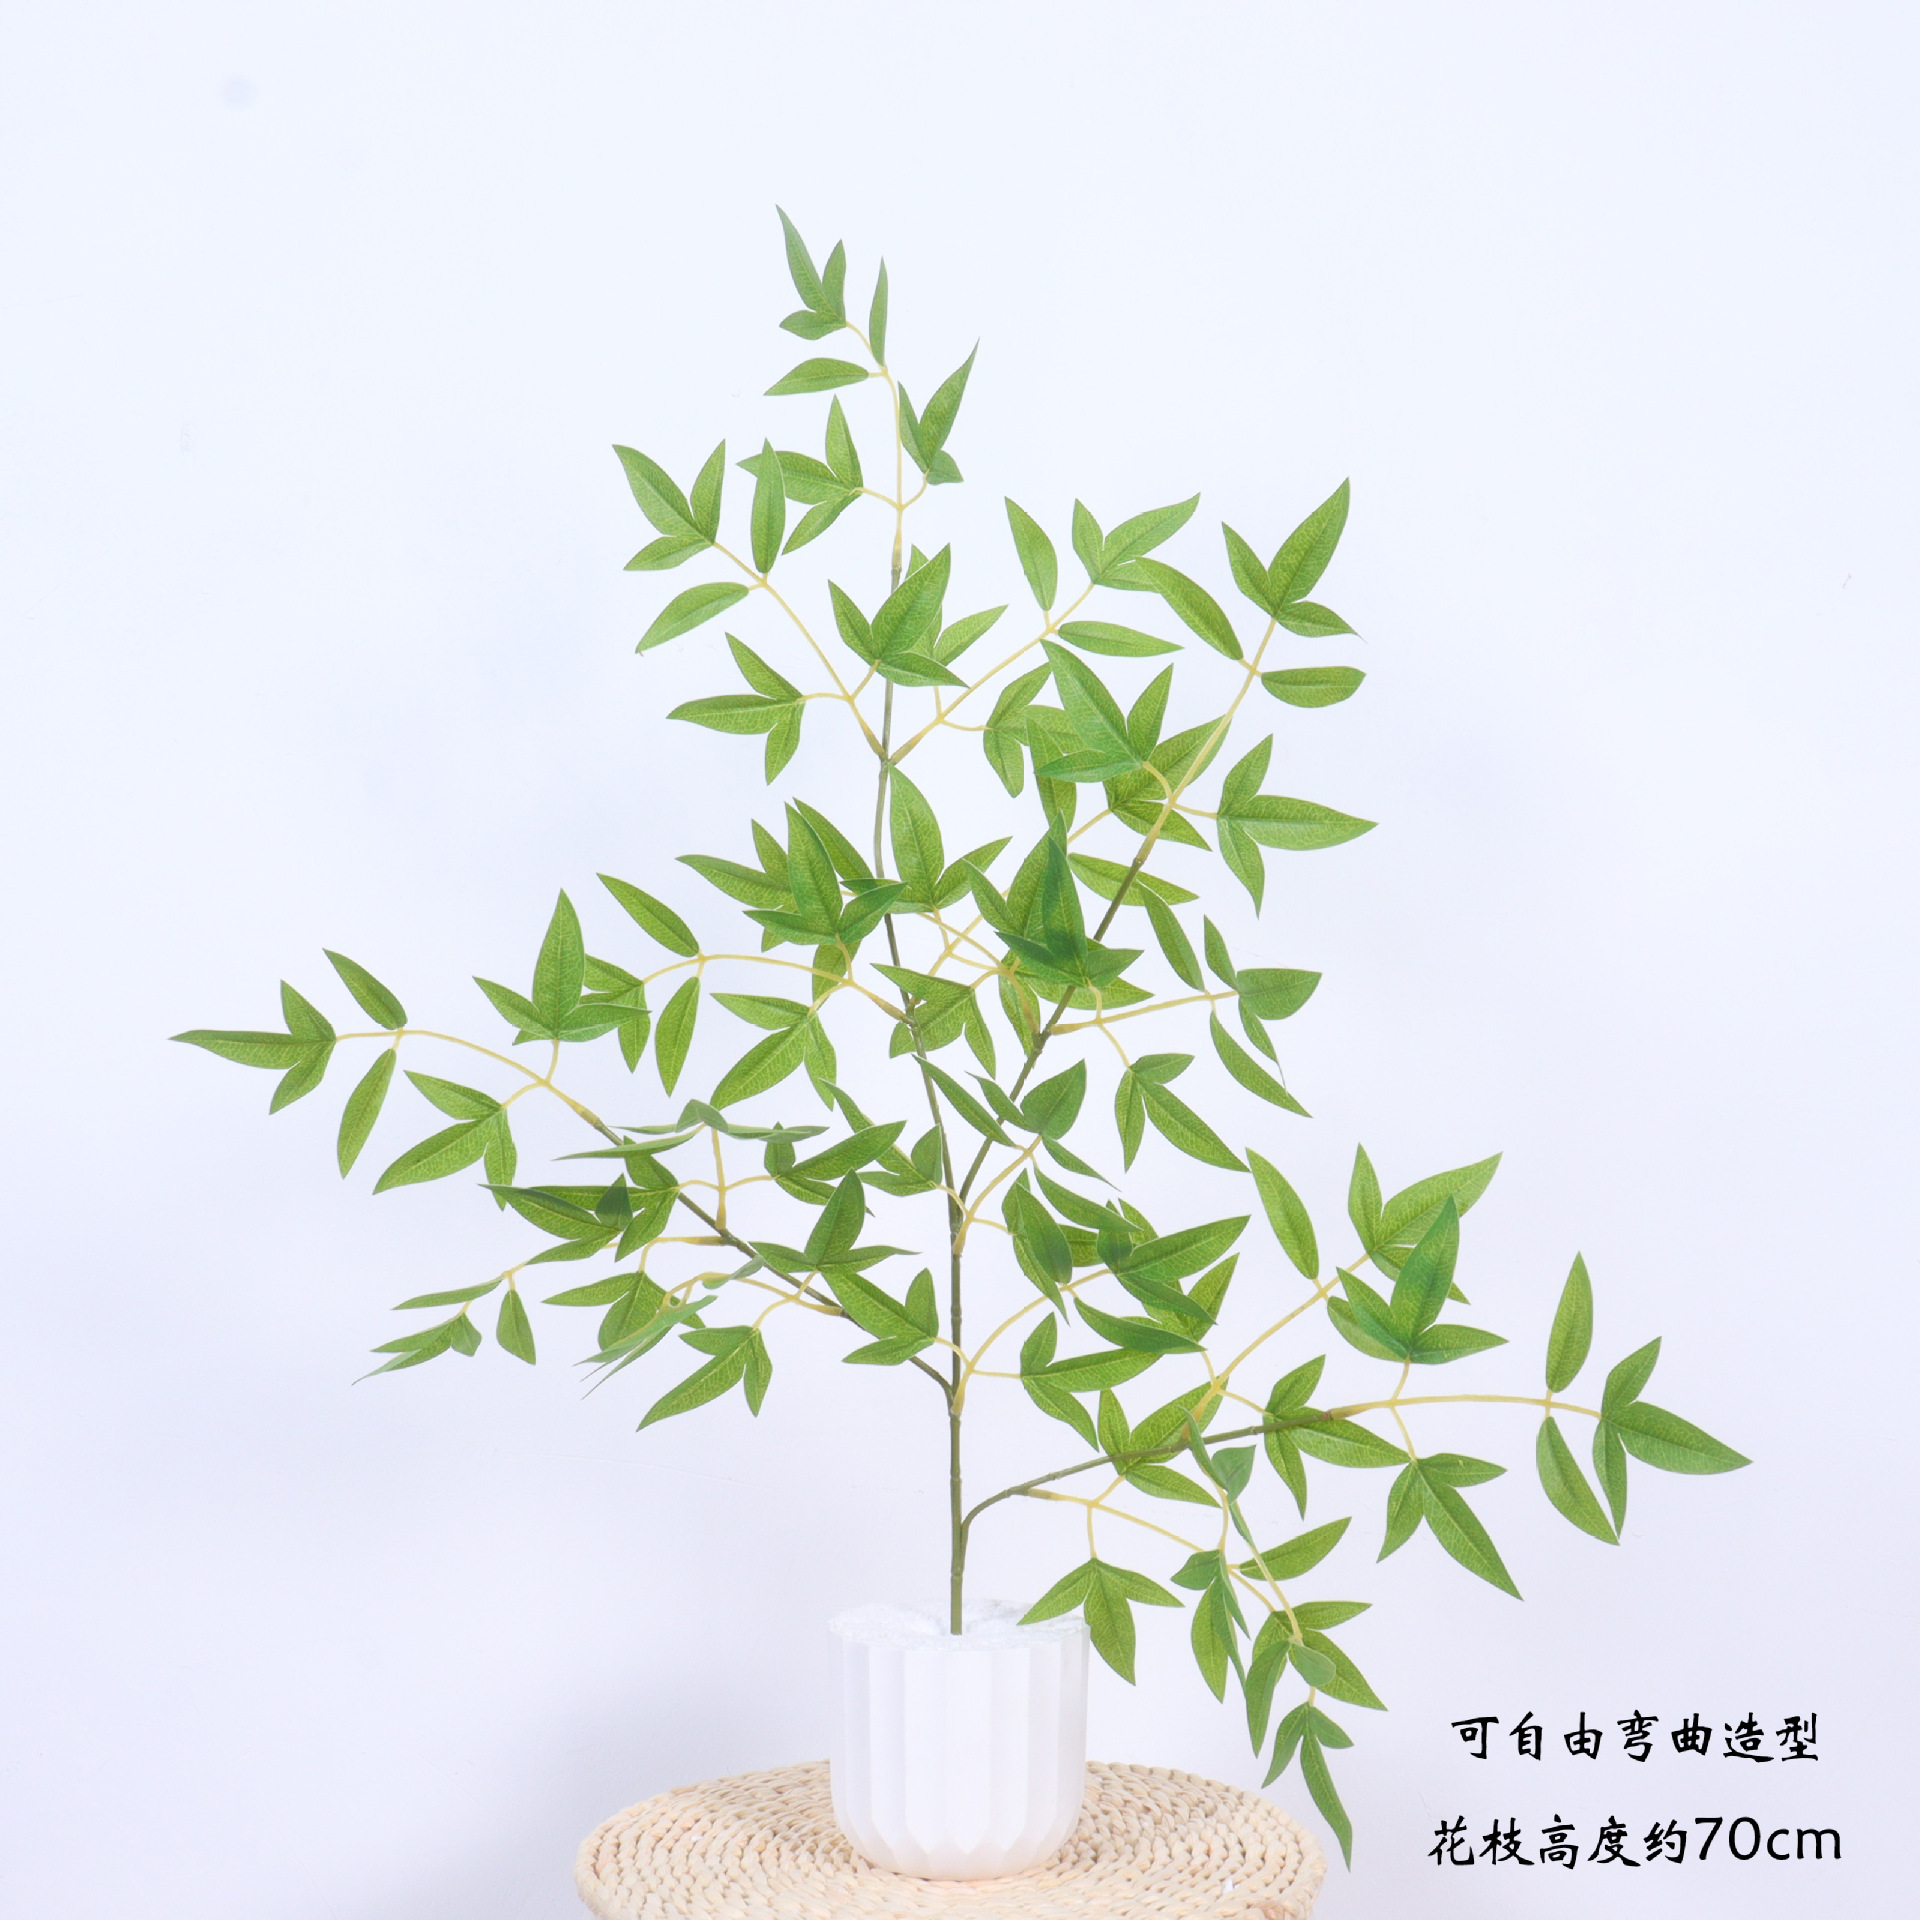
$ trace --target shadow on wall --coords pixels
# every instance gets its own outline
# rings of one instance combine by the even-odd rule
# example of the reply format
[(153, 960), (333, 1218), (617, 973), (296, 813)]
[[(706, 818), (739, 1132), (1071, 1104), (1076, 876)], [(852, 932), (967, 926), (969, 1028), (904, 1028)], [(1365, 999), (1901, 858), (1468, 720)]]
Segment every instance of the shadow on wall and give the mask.
[[(399, 1890), (383, 1895), (327, 1887), (320, 1872), (294, 1911), (301, 1920), (577, 1920), (584, 1911), (573, 1888), (572, 1867), (580, 1841), (609, 1816), (656, 1793), (711, 1777), (784, 1765), (820, 1756), (800, 1751), (774, 1751), (767, 1742), (767, 1701), (744, 1686), (726, 1695), (669, 1686), (632, 1693), (626, 1701), (524, 1737), (511, 1761), (494, 1769), (496, 1779), (518, 1782), (522, 1791), (471, 1807), (456, 1829), (420, 1832), (415, 1847), (400, 1850), (392, 1871)], [(324, 1862), (328, 1837), (314, 1834), (311, 1857)]]

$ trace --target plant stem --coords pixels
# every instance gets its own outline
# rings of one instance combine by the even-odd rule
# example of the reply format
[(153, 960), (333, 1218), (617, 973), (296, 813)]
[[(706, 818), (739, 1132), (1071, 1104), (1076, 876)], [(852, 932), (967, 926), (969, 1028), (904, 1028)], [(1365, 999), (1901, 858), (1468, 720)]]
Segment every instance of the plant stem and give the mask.
[[(948, 1199), (950, 1379), (942, 1383), (947, 1401), (950, 1546), (949, 1631), (956, 1636), (963, 1631), (966, 1531), (963, 1521), (962, 1432), (964, 1361), (961, 1344), (963, 1332), (962, 1264), (966, 1214), (955, 1193), (953, 1154), (922, 1046), (914, 997), (903, 991), (902, 1007), (941, 1152), (942, 1175)], [(873, 863), (876, 877), (884, 877), (885, 823), (891, 755), (894, 685), (888, 681), (884, 697), (882, 731), (876, 749), (879, 761), (873, 835)], [(890, 561), (890, 591), (899, 588), (904, 564), (904, 461), (898, 386), (884, 367), (892, 403), (895, 446), (895, 516)], [(894, 917), (890, 914), (883, 920), (891, 961), (898, 968), (901, 957)]]

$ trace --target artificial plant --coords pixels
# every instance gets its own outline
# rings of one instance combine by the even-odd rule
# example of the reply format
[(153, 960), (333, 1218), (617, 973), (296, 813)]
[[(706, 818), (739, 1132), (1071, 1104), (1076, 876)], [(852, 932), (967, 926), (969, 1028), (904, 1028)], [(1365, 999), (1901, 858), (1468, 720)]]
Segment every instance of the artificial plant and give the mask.
[[(642, 1428), (737, 1392), (756, 1414), (770, 1388), (779, 1315), (845, 1321), (851, 1365), (914, 1368), (947, 1424), (951, 1630), (960, 1631), (969, 1537), (984, 1514), (1016, 1497), (1060, 1503), (1083, 1521), (1088, 1556), (1034, 1604), (1030, 1619), (1082, 1608), (1098, 1653), (1132, 1679), (1135, 1604), (1182, 1605), (1166, 1585), (1105, 1556), (1101, 1521), (1186, 1555), (1169, 1579), (1190, 1594), (1192, 1653), (1216, 1697), (1235, 1680), (1270, 1781), (1298, 1755), (1311, 1794), (1350, 1855), (1350, 1830), (1324, 1755), (1351, 1742), (1320, 1701), (1383, 1705), (1332, 1634), (1362, 1603), (1299, 1597), (1296, 1587), (1343, 1538), (1349, 1516), (1279, 1540), (1252, 1516), (1284, 1492), (1306, 1516), (1308, 1464), (1389, 1473), (1382, 1558), (1424, 1526), (1467, 1571), (1519, 1597), (1465, 1491), (1505, 1469), (1414, 1443), (1413, 1409), (1473, 1400), (1537, 1409), (1536, 1466), (1547, 1498), (1577, 1529), (1611, 1544), (1626, 1512), (1628, 1456), (1672, 1472), (1723, 1473), (1743, 1457), (1643, 1398), (1658, 1340), (1613, 1367), (1595, 1407), (1564, 1401), (1590, 1350), (1590, 1280), (1576, 1257), (1551, 1324), (1543, 1393), (1407, 1393), (1413, 1369), (1456, 1364), (1504, 1342), (1450, 1316), (1461, 1218), (1487, 1188), (1498, 1155), (1385, 1193), (1360, 1148), (1346, 1201), (1356, 1250), (1327, 1273), (1311, 1213), (1280, 1167), (1305, 1109), (1286, 1085), (1269, 1029), (1309, 1001), (1318, 973), (1236, 963), (1214, 921), (1188, 913), (1225, 875), (1262, 905), (1266, 853), (1325, 850), (1369, 831), (1370, 821), (1264, 790), (1273, 739), (1228, 744), (1269, 698), (1293, 717), (1352, 698), (1364, 677), (1355, 667), (1281, 664), (1295, 644), (1353, 632), (1315, 593), (1349, 514), (1344, 482), (1263, 559), (1232, 526), (1221, 529), (1239, 623), (1209, 588), (1159, 555), (1194, 515), (1198, 496), (1102, 526), (1076, 501), (1069, 532), (1084, 584), (1063, 586), (1055, 541), (1009, 499), (1011, 547), (1039, 613), (984, 650), (1006, 606), (949, 616), (955, 558), (910, 545), (906, 520), (931, 490), (963, 479), (950, 447), (974, 355), (915, 407), (888, 357), (888, 275), (880, 265), (864, 329), (848, 316), (842, 246), (817, 265), (783, 213), (787, 262), (802, 305), (779, 324), (809, 342), (845, 336), (860, 357), (807, 357), (768, 392), (826, 400), (821, 457), (764, 444), (736, 465), (751, 479), (742, 533), (723, 538), (724, 442), (685, 491), (646, 453), (616, 449), (653, 539), (626, 564), (644, 574), (699, 561), (718, 573), (672, 596), (638, 641), (643, 655), (733, 613), (749, 637), (724, 636), (743, 687), (676, 707), (669, 718), (763, 741), (767, 783), (787, 769), (811, 706), (872, 754), (871, 808), (845, 788), (843, 821), (797, 797), (745, 847), (678, 858), (746, 917), (749, 939), (709, 942), (664, 898), (672, 868), (650, 854), (647, 882), (599, 876), (629, 920), (619, 961), (587, 952), (577, 910), (562, 892), (525, 989), (476, 983), (534, 1065), (474, 1039), (412, 1027), (399, 999), (353, 959), (327, 955), (373, 1030), (348, 1033), (283, 984), (284, 1032), (193, 1031), (176, 1037), (241, 1064), (280, 1070), (274, 1112), (318, 1088), (338, 1046), (377, 1043), (339, 1123), (339, 1170), (354, 1168), (384, 1107), (402, 1044), (457, 1047), (515, 1078), (497, 1093), (414, 1070), (405, 1077), (448, 1122), (387, 1165), (375, 1192), (482, 1168), (488, 1194), (547, 1242), (489, 1278), (400, 1303), (441, 1317), (376, 1347), (390, 1373), (481, 1347), (473, 1306), (497, 1292), (494, 1339), (511, 1356), (536, 1359), (526, 1288), (544, 1267), (605, 1258), (611, 1270), (547, 1296), (549, 1308), (598, 1310), (598, 1378), (690, 1348), (695, 1364), (646, 1408)], [(1229, 1355), (1210, 1346), (1250, 1216), (1155, 1225), (1126, 1184), (1151, 1133), (1153, 1146), (1243, 1176), (1301, 1291), (1285, 1300), (1273, 1250), (1252, 1254), (1263, 1328)], [(568, 1048), (608, 1039), (632, 1072), (649, 1050), (666, 1094), (685, 1078), (704, 999), (758, 1036), (672, 1118), (613, 1125), (560, 1084)], [(1069, 1461), (969, 1503), (963, 1490), (963, 1427), (977, 1391), (1020, 1393), (1076, 1438)], [(580, 1180), (519, 1185), (512, 1109), (534, 1094), (555, 1098), (594, 1136)], [(1324, 1354), (1255, 1375), (1278, 1336), (1321, 1325), (1392, 1373), (1380, 1395), (1316, 1408)], [(1193, 1055), (1140, 1047), (1162, 1016), (1205, 1025), (1211, 1050), (1254, 1105), (1208, 1119), (1175, 1088)], [(954, 852), (955, 818), (994, 813), (993, 798), (935, 808), (908, 764), (951, 749), (939, 776), (1026, 801), (1025, 831)], [(803, 615), (781, 563), (834, 528), (852, 567)], [(840, 1049), (889, 1092), (875, 1117), (841, 1084)], [(869, 476), (840, 389), (870, 392)], [(1591, 1419), (1595, 1493), (1559, 1422)], [(782, 1122), (803, 1072), (827, 1120)], [(1275, 1690), (1290, 1668), (1305, 1696), (1274, 1720)], [(1094, 1080), (1111, 1082), (1112, 1135), (1095, 1123)], [(886, 593), (857, 590), (876, 574), (875, 529), (888, 548)], [(629, 951), (635, 927), (668, 957)]]

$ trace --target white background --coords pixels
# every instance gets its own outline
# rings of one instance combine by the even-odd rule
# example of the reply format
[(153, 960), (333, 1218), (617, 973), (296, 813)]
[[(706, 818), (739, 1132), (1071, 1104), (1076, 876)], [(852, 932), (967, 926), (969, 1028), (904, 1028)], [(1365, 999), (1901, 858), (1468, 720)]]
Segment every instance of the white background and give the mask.
[[(634, 1438), (651, 1374), (579, 1403), (580, 1321), (547, 1311), (536, 1371), (496, 1351), (353, 1387), (398, 1297), (483, 1276), (525, 1240), (454, 1183), (370, 1199), (330, 1164), (345, 1076), (266, 1125), (267, 1080), (163, 1041), (187, 1025), (270, 1025), (282, 973), (344, 1017), (322, 944), (372, 965), (427, 1023), (488, 1029), (470, 973), (523, 980), (558, 884), (615, 958), (642, 954), (591, 878), (625, 872), (718, 926), (721, 906), (669, 853), (740, 850), (758, 748), (660, 722), (668, 704), (733, 685), (712, 629), (638, 662), (632, 642), (672, 585), (619, 570), (645, 533), (606, 447), (637, 441), (685, 480), (715, 440), (814, 445), (823, 402), (754, 399), (795, 357), (773, 202), (824, 249), (843, 234), (862, 303), (880, 249), (893, 272), (895, 360), (919, 397), (984, 340), (953, 448), (971, 480), (928, 509), (972, 604), (1024, 600), (997, 504), (1010, 491), (1063, 535), (1076, 492), (1106, 520), (1205, 488), (1170, 557), (1225, 589), (1219, 517), (1266, 548), (1347, 473), (1355, 514), (1325, 593), (1366, 635), (1345, 651), (1371, 678), (1346, 708), (1278, 710), (1274, 786), (1384, 823), (1337, 853), (1275, 857), (1265, 918), (1229, 909), (1246, 955), (1327, 972), (1284, 1057), (1317, 1119), (1271, 1130), (1333, 1249), (1356, 1136), (1395, 1183), (1505, 1147), (1462, 1268), (1479, 1317), (1515, 1339), (1461, 1384), (1533, 1392), (1551, 1303), (1576, 1245), (1596, 1276), (1599, 1365), (1664, 1334), (1652, 1395), (1755, 1457), (1720, 1481), (1636, 1473), (1625, 1546), (1589, 1543), (1546, 1509), (1521, 1409), (1425, 1431), (1516, 1468), (1478, 1498), (1528, 1600), (1472, 1582), (1424, 1537), (1375, 1569), (1380, 1477), (1318, 1475), (1312, 1518), (1361, 1514), (1316, 1591), (1379, 1601), (1344, 1637), (1394, 1710), (1340, 1715), (1362, 1741), (1339, 1770), (1360, 1841), (1326, 1916), (1893, 1913), (1911, 1893), (1912, 1505), (1900, 1411), (1911, 1340), (1914, 362), (1910, 15), (1881, 5), (535, 6), (382, 4), (15, 9), (0, 70), (7, 278), (0, 394), (6, 571), (11, 1233), (4, 1367), (5, 1908), (177, 1920), (539, 1920), (572, 1912), (571, 1848), (609, 1811), (675, 1783), (819, 1754), (823, 1617), (939, 1579), (938, 1432), (910, 1377), (847, 1374), (797, 1341), (757, 1425), (734, 1402)], [(1845, 1830), (1844, 1864), (1548, 1869), (1437, 1870), (1424, 1856), (1437, 1823), (1745, 1814)], [(1820, 1714), (1820, 1762), (1466, 1760), (1449, 1719)], [(1093, 1750), (1257, 1783), (1235, 1716), (1205, 1697), (1172, 1616), (1148, 1623), (1138, 1690), (1099, 1683)], [(1033, 1507), (982, 1539), (980, 1590), (1029, 1595), (1076, 1557), (1073, 1524)], [(859, 817), (841, 741), (816, 717), (790, 786)], [(882, 536), (850, 519), (819, 550), (871, 600)], [(1019, 1421), (980, 1469), (1060, 1457), (1049, 1432)], [(602, 1064), (603, 1097), (651, 1118), (660, 1093)], [(1150, 1148), (1151, 1179), (1184, 1211), (1192, 1165)], [(396, 1099), (368, 1167), (428, 1128)], [(715, 1015), (703, 1072), (738, 1048)], [(1266, 1255), (1239, 1288), (1287, 1287)]]

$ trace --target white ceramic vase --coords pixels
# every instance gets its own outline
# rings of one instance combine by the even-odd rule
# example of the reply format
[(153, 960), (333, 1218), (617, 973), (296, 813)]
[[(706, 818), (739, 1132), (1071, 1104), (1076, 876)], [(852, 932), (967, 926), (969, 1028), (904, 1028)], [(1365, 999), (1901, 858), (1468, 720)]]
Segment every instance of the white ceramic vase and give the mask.
[(965, 1607), (965, 1632), (952, 1636), (938, 1607), (869, 1606), (844, 1613), (828, 1623), (832, 1647), (831, 1789), (835, 1818), (850, 1844), (870, 1862), (903, 1874), (935, 1879), (978, 1879), (1023, 1872), (1055, 1855), (1076, 1826), (1084, 1792), (1088, 1639), (1084, 1621), (1066, 1617), (1022, 1627), (1016, 1607), (985, 1601)]

